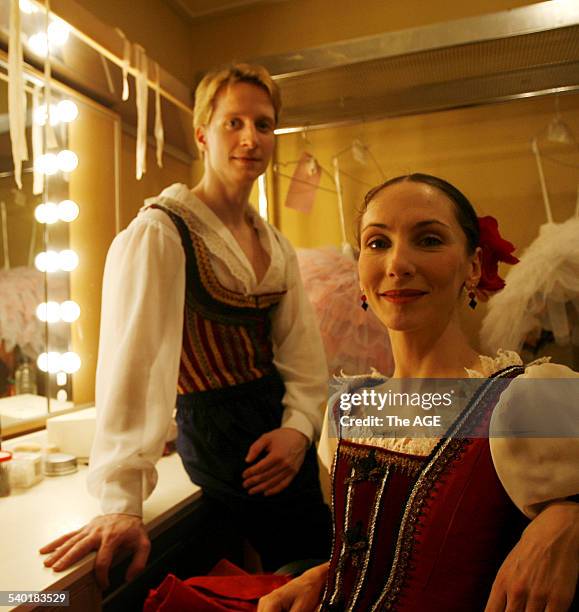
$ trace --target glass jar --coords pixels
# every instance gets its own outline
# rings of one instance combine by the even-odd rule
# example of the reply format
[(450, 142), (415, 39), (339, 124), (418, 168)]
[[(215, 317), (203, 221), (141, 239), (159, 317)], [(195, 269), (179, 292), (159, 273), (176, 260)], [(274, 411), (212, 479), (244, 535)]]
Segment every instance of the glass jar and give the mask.
[(4, 497), (10, 495), (11, 490), (10, 481), (10, 465), (12, 457), (12, 453), (5, 451), (0, 451), (0, 497)]

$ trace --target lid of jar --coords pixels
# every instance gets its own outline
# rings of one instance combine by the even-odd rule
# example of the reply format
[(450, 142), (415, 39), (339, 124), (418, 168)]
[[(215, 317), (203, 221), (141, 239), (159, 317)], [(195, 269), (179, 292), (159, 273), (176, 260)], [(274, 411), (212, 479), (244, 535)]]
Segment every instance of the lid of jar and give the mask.
[(12, 457), (12, 453), (8, 451), (0, 451), (0, 462), (2, 462), (10, 460)]
[(54, 476), (70, 474), (77, 471), (77, 458), (73, 455), (61, 453), (54, 453), (46, 456), (44, 461), (43, 468), (45, 475), (50, 476)]

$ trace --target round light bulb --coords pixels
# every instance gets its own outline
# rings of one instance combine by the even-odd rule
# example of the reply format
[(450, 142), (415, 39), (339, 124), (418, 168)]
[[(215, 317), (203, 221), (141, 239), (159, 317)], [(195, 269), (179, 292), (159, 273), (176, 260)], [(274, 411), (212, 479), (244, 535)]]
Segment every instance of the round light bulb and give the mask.
[(55, 19), (49, 24), (48, 29), (48, 38), (51, 43), (60, 46), (64, 45), (67, 41), (70, 33), (70, 27), (63, 20), (59, 19)]
[(39, 320), (43, 322), (46, 322), (47, 318), (47, 310), (46, 303), (42, 302), (44, 303), (39, 304), (36, 309), (36, 315)]
[(35, 217), (38, 223), (46, 223), (45, 206), (46, 205), (42, 203), (35, 207)]
[(47, 372), (48, 370), (48, 353), (44, 352), (39, 355), (37, 359), (37, 365), (39, 369), (43, 372)]
[[(39, 125), (42, 126), (46, 125), (47, 119), (47, 104), (42, 104), (35, 109), (34, 114), (34, 122)], [(61, 120), (59, 114), (57, 106), (54, 104), (50, 104), (50, 124), (53, 126), (57, 125)]]
[(61, 402), (65, 402), (67, 400), (68, 396), (67, 392), (65, 389), (61, 389), (57, 391), (56, 397), (57, 401)]
[(67, 375), (64, 371), (59, 371), (56, 375), (56, 382), (58, 386), (63, 386), (67, 384)]
[(62, 320), (68, 323), (72, 323), (78, 319), (80, 315), (80, 309), (79, 305), (75, 302), (71, 300), (67, 300), (60, 304), (60, 316)]
[(46, 272), (51, 273), (58, 271), (61, 266), (60, 257), (58, 252), (52, 251), (46, 251)]
[(62, 200), (58, 205), (58, 214), (61, 220), (65, 222), (72, 222), (78, 217), (79, 213), (79, 206), (72, 200)]
[(59, 370), (65, 370), (65, 368), (61, 366), (62, 358), (63, 356), (58, 352), (52, 351), (47, 353), (47, 371), (52, 374), (56, 374)]
[(59, 212), (58, 208), (56, 204), (52, 202), (48, 202), (44, 204), (43, 214), (45, 221), (43, 221), (47, 224), (53, 224), (59, 221)]
[(81, 366), (81, 362), (80, 358), (77, 353), (73, 352), (66, 352), (61, 356), (61, 360), (62, 370), (68, 374), (72, 374), (79, 370)]
[(57, 115), (61, 122), (68, 123), (73, 121), (77, 118), (78, 114), (78, 108), (76, 104), (72, 100), (64, 99), (59, 102), (57, 106)]
[(48, 153), (43, 155), (39, 156), (35, 162), (35, 166), (38, 171), (44, 174), (49, 176), (54, 174), (58, 171), (59, 167), (59, 163), (57, 157), (54, 153)]
[(38, 8), (29, 0), (19, 0), (19, 6), (21, 11), (26, 14), (33, 14), (37, 12), (38, 12)]
[(52, 301), (48, 301), (45, 306), (47, 307), (45, 312), (46, 316), (46, 321), (49, 323), (57, 323), (60, 319), (60, 305), (56, 302)]
[(69, 272), (73, 270), (78, 266), (79, 260), (78, 255), (74, 251), (69, 249), (65, 249), (58, 254), (59, 264), (60, 269)]
[(78, 159), (77, 155), (73, 152), (69, 150), (61, 150), (57, 155), (57, 161), (58, 167), (61, 171), (66, 172), (71, 172), (77, 168), (78, 164)]
[(41, 57), (46, 57), (48, 54), (48, 39), (45, 33), (39, 31), (38, 33), (31, 35), (28, 39), (27, 43), (31, 51), (35, 54)]
[(37, 254), (34, 261), (35, 262), (35, 266), (38, 270), (42, 272), (46, 272), (46, 253), (44, 252), (40, 252), (42, 253)]

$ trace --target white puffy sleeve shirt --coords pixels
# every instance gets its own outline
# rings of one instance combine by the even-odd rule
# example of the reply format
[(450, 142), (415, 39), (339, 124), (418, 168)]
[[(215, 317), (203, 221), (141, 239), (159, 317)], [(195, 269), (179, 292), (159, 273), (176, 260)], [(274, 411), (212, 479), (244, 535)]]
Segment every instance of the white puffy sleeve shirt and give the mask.
[[(143, 209), (130, 225), (114, 239), (106, 259), (103, 285), (99, 353), (96, 380), (97, 427), (89, 465), (88, 490), (100, 499), (103, 513), (125, 513), (142, 515), (142, 502), (154, 489), (157, 478), (155, 464), (161, 455), (175, 405), (182, 338), (185, 292), (185, 255), (178, 232), (169, 217), (160, 210)], [(155, 201), (162, 205), (164, 198), (169, 198), (190, 209), (201, 222), (201, 235), (210, 253), (211, 262), (220, 282), (229, 289), (247, 294), (260, 294), (287, 290), (272, 316), (272, 335), (275, 364), (285, 383), (283, 426), (299, 430), (311, 441), (319, 436), (327, 389), (327, 368), (321, 339), (312, 309), (303, 289), (295, 253), (289, 242), (250, 209), (250, 215), (262, 245), (270, 257), (270, 266), (263, 279), (258, 283), (251, 265), (233, 236), (212, 211), (183, 185), (178, 184), (165, 189)]]

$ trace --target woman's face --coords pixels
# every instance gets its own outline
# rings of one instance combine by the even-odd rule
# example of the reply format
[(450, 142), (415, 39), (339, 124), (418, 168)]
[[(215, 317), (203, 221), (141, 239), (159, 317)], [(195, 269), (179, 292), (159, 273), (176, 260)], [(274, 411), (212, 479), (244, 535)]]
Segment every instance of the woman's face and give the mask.
[(361, 228), (361, 249), (359, 261), (360, 283), (370, 305), (385, 326), (392, 330), (405, 331), (444, 329), (456, 311), (464, 284), (469, 285), (480, 276), (479, 255), (468, 257), (466, 250), (466, 237), (456, 218), (453, 202), (440, 190), (422, 183), (404, 181), (387, 187), (377, 193), (362, 217)]
[(205, 171), (221, 182), (228, 185), (242, 185), (253, 182), (266, 168), (272, 155), (274, 143), (275, 113), (268, 93), (259, 86), (243, 82), (239, 82), (223, 88), (216, 96), (214, 112), (208, 125), (198, 128), (196, 134), (205, 156)]

